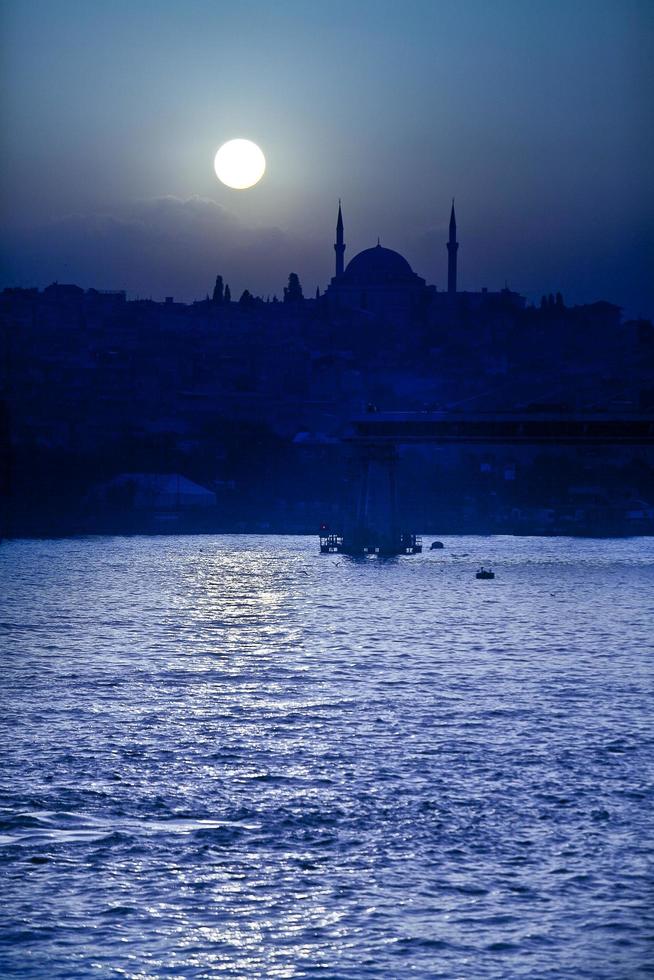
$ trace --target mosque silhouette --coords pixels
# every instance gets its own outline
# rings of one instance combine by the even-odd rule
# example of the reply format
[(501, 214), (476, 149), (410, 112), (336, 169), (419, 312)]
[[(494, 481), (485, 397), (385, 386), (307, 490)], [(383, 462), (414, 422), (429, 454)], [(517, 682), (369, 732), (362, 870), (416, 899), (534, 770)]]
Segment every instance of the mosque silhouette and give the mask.
[(435, 305), (451, 309), (464, 302), (466, 306), (474, 306), (494, 295), (501, 295), (513, 297), (519, 306), (525, 301), (506, 287), (501, 293), (491, 293), (487, 290), (460, 293), (457, 288), (457, 254), (459, 248), (454, 200), (451, 207), (447, 248), (447, 291), (439, 291), (414, 272), (406, 258), (396, 251), (381, 245), (378, 238), (376, 246), (360, 251), (345, 265), (345, 251), (344, 226), (341, 202), (339, 201), (336, 229), (335, 256), (335, 273), (325, 293), (326, 300), (332, 307), (362, 310), (376, 316), (402, 323), (410, 322), (420, 310)]

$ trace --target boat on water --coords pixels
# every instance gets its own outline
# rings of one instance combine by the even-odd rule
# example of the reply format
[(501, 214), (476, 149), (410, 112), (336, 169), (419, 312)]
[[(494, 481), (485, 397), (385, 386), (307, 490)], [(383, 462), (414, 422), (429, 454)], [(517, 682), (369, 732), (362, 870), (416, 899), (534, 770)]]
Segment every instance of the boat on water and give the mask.
[(395, 535), (381, 535), (362, 529), (353, 530), (349, 534), (331, 531), (325, 523), (320, 526), (320, 553), (325, 554), (343, 554), (362, 557), (371, 556), (388, 557), (402, 555), (413, 555), (422, 553), (422, 541), (419, 535), (406, 532), (401, 532)]
[(482, 566), (476, 573), (476, 578), (482, 580), (489, 580), (495, 578), (495, 574), (491, 569), (487, 569)]

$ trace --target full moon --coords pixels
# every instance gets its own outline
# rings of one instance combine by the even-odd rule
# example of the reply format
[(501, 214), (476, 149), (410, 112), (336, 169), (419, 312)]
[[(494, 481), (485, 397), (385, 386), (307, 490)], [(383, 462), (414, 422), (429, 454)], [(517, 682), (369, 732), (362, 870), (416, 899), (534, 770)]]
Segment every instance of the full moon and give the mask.
[(227, 186), (233, 189), (246, 189), (256, 184), (264, 174), (266, 167), (266, 161), (263, 153), (259, 146), (250, 140), (242, 139), (234, 139), (223, 144), (217, 151), (214, 161), (214, 169), (219, 180)]

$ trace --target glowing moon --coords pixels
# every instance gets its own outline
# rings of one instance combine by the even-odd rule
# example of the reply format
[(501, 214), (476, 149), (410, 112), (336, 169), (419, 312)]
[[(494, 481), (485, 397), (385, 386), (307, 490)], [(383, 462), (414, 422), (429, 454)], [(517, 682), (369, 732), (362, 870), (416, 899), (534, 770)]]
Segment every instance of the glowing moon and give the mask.
[(214, 161), (214, 169), (219, 180), (227, 186), (234, 189), (246, 189), (256, 184), (264, 174), (266, 167), (266, 161), (263, 153), (257, 144), (249, 140), (243, 139), (234, 139), (223, 144), (217, 151)]

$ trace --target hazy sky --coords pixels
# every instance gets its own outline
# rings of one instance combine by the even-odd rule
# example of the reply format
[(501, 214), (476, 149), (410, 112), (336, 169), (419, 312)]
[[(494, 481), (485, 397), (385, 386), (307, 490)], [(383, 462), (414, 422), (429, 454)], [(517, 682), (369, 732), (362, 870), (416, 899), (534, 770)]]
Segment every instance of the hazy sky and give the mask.
[[(347, 259), (377, 240), (404, 253), (418, 274), (441, 287), (446, 286), (446, 241), (450, 199), (457, 196), (460, 288), (511, 286), (533, 298), (560, 289), (570, 303), (605, 298), (625, 306), (628, 315), (653, 315), (654, 3), (648, 0), (308, 0), (8, 0), (2, 5), (3, 239), (2, 284), (43, 285), (55, 279), (101, 288), (127, 288), (132, 295), (202, 298), (220, 271), (237, 294), (246, 286), (258, 294), (280, 293), (289, 271), (297, 271), (308, 294), (333, 275), (336, 201), (343, 198)], [(233, 192), (216, 181), (211, 162), (219, 144), (238, 135), (257, 141), (265, 152), (269, 168), (262, 182), (251, 190)]]

